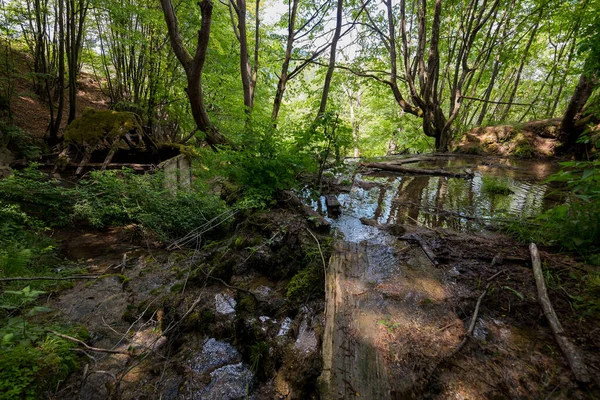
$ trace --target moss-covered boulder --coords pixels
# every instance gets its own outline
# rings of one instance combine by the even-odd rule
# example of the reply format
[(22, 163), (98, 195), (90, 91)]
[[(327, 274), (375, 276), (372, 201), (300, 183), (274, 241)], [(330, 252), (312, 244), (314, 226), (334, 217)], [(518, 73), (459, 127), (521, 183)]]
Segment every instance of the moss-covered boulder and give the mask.
[(129, 132), (136, 131), (140, 134), (142, 133), (141, 120), (137, 114), (130, 112), (122, 112), (111, 110), (102, 110), (86, 109), (81, 117), (76, 119), (69, 124), (65, 132), (64, 137), (66, 141), (81, 144), (85, 143), (89, 145), (94, 145), (106, 139), (110, 141), (116, 138), (120, 138)]

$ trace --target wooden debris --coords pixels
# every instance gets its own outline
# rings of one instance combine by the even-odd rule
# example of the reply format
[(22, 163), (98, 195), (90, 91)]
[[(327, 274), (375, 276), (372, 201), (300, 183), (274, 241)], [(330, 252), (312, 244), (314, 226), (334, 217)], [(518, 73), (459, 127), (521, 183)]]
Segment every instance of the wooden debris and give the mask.
[(363, 163), (360, 165), (369, 168), (373, 168), (380, 169), (386, 171), (397, 172), (409, 174), (436, 176), (456, 177), (458, 178), (471, 179), (474, 175), (471, 173), (458, 173), (437, 169), (408, 168), (403, 166), (389, 163), (384, 163), (372, 162), (370, 163)]
[(81, 161), (78, 166), (77, 171), (76, 169), (75, 175), (80, 175), (83, 170), (87, 165), (90, 159), (95, 148), (89, 147), (89, 146), (85, 148), (85, 152), (83, 157)]
[(535, 243), (531, 243), (529, 247), (530, 251), (534, 275), (538, 293), (538, 300), (549, 323), (555, 339), (566, 358), (577, 381), (584, 383), (589, 383), (591, 379), (583, 358), (576, 347), (566, 336), (566, 334), (554, 310), (549, 298), (541, 265), (539, 253)]
[(418, 243), (427, 257), (431, 261), (434, 266), (438, 266), (439, 262), (435, 259), (437, 258), (431, 249), (420, 235), (414, 233), (410, 233), (400, 237), (399, 239), (409, 241), (413, 241)]
[(119, 140), (115, 140), (111, 146), (109, 152), (106, 157), (102, 165), (101, 170), (104, 171), (110, 163), (119, 147)]
[(341, 214), (341, 205), (335, 195), (327, 195), (325, 197), (328, 214), (332, 216), (336, 216)]
[(362, 217), (360, 220), (362, 224), (375, 227), (381, 230), (387, 231), (391, 234), (397, 236), (401, 236), (406, 233), (406, 229), (402, 225), (398, 224), (381, 224), (375, 220)]
[(286, 189), (283, 193), (285, 197), (285, 201), (295, 207), (300, 209), (307, 218), (314, 229), (320, 232), (327, 232), (330, 230), (331, 226), (330, 222), (310, 207), (302, 203), (302, 201), (292, 192)]
[(411, 163), (415, 163), (423, 161), (437, 161), (438, 159), (439, 158), (427, 157), (414, 157), (410, 158), (406, 158), (402, 159), (394, 160), (388, 163), (395, 165), (402, 165)]

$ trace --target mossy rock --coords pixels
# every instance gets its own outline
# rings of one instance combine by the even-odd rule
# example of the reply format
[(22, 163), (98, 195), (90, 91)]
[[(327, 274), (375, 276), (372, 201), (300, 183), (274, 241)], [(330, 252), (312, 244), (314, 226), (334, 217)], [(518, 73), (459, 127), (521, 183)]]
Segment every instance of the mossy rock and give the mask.
[(141, 121), (140, 117), (136, 114), (131, 112), (122, 112), (110, 110), (102, 110), (86, 109), (81, 117), (76, 119), (70, 123), (66, 129), (64, 137), (66, 141), (81, 144), (84, 142), (90, 145), (94, 145), (106, 139), (112, 139), (121, 137), (132, 131), (142, 132)]

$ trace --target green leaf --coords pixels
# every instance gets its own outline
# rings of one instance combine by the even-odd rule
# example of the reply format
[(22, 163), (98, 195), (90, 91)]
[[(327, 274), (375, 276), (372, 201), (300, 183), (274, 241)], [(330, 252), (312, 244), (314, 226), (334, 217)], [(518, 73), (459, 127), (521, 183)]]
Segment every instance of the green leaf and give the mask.
[(593, 175), (597, 172), (596, 171), (595, 169), (585, 169), (583, 172), (582, 179), (584, 180)]

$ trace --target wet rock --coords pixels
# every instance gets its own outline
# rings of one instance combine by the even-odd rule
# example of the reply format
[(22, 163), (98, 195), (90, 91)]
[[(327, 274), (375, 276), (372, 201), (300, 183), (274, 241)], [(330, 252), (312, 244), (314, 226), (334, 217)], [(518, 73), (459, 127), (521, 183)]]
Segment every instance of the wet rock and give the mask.
[(476, 340), (481, 341), (485, 341), (487, 338), (489, 333), (486, 324), (482, 319), (478, 319), (476, 322), (473, 332), (473, 338)]
[(267, 286), (261, 285), (252, 290), (252, 293), (256, 296), (257, 300), (262, 301), (267, 301), (269, 298), (272, 292), (271, 288)]
[(216, 313), (222, 315), (231, 316), (235, 315), (235, 310), (236, 302), (231, 294), (227, 293), (219, 293), (215, 295), (215, 303)]
[(277, 334), (278, 337), (282, 337), (287, 336), (292, 324), (292, 319), (288, 317), (286, 317), (282, 322), (279, 330)]
[(195, 372), (202, 374), (223, 366), (237, 363), (241, 361), (241, 356), (235, 347), (225, 342), (221, 342), (211, 337), (204, 345), (200, 354), (190, 362), (190, 368)]
[(295, 343), (294, 348), (300, 352), (306, 354), (314, 353), (317, 349), (317, 339), (315, 331), (311, 326), (309, 326), (308, 316), (305, 315), (301, 322), (297, 338)]
[(245, 399), (249, 397), (253, 387), (253, 373), (243, 364), (241, 362), (231, 365), (227, 365), (217, 369), (210, 373), (211, 381), (205, 389), (197, 395), (194, 396), (194, 399), (210, 400), (214, 399), (225, 400), (230, 400)]

